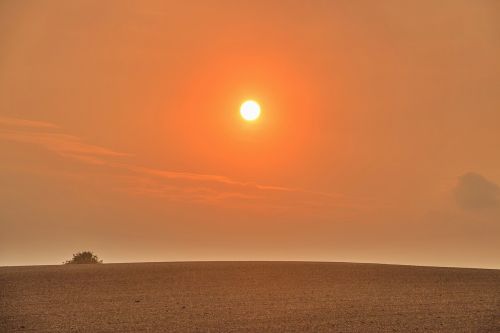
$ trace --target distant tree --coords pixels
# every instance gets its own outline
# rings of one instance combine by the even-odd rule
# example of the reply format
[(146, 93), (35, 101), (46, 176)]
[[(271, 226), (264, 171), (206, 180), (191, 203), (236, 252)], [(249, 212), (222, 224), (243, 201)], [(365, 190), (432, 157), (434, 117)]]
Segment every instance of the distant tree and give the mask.
[(73, 258), (72, 259), (65, 262), (63, 263), (66, 264), (99, 264), (103, 262), (103, 261), (98, 258), (93, 252), (89, 251), (82, 251), (84, 252), (79, 252), (75, 254), (73, 254)]

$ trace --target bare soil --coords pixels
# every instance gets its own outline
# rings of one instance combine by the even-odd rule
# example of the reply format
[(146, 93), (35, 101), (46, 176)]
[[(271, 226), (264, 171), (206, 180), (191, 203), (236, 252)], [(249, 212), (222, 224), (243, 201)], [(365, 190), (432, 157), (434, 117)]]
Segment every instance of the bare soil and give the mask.
[(500, 270), (421, 267), (366, 264), (291, 262), (188, 262), (182, 263), (159, 263), (0, 267), (0, 332), (425, 332), (500, 332)]

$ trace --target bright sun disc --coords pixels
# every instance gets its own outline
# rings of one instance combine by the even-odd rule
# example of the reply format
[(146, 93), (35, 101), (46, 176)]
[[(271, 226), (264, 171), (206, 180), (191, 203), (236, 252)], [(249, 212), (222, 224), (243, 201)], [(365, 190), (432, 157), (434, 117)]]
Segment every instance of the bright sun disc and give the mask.
[(240, 113), (243, 118), (247, 121), (253, 121), (259, 118), (261, 112), (260, 105), (256, 102), (252, 100), (248, 100), (243, 103), (240, 108)]

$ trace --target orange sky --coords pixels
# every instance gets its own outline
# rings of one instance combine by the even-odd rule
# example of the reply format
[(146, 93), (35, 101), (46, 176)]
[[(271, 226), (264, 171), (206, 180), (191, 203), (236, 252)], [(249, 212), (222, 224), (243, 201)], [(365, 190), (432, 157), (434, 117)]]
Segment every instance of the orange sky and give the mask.
[[(1, 1), (0, 5), (0, 265), (58, 264), (79, 250), (93, 249), (105, 262), (191, 260), (314, 260), (375, 262), (500, 268), (500, 4), (495, 1), (411, 1), (258, 1)], [(239, 105), (247, 99), (255, 99), (262, 105), (261, 119), (247, 124), (239, 117)]]

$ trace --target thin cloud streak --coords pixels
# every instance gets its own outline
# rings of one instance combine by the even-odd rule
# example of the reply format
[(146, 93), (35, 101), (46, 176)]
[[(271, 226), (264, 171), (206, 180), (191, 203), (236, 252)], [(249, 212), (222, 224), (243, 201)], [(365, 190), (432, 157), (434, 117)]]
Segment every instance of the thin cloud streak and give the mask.
[[(54, 132), (59, 126), (47, 122), (13, 118), (0, 117), (0, 139), (16, 142), (34, 144), (42, 147), (61, 156), (74, 159), (86, 164), (97, 165), (136, 175), (128, 178), (128, 185), (118, 187), (133, 194), (140, 195), (149, 195), (176, 200), (184, 200), (211, 203), (230, 200), (246, 200), (274, 202), (274, 204), (284, 201), (288, 202), (292, 205), (303, 204), (314, 201), (314, 205), (329, 205), (328, 199), (335, 198), (337, 206), (346, 206), (342, 196), (287, 187), (240, 181), (219, 175), (164, 170), (139, 166), (124, 162), (116, 161), (116, 158), (130, 157), (130, 154), (118, 152), (101, 146), (86, 143), (76, 136)], [(48, 130), (42, 133), (41, 129)]]
[(90, 155), (103, 156), (130, 156), (130, 154), (121, 153), (99, 146), (87, 144), (81, 141), (81, 139), (77, 137), (69, 135), (56, 133), (44, 133), (38, 132), (30, 133), (18, 131), (0, 131), (0, 138), (17, 142), (37, 144), (42, 146), (61, 155), (68, 156)]
[(54, 124), (48, 122), (38, 121), (29, 120), (16, 118), (0, 116), (0, 125), (14, 127), (18, 127), (39, 128), (46, 128), (53, 129), (58, 128), (58, 126)]
[(221, 184), (252, 188), (259, 190), (266, 191), (300, 192), (304, 192), (299, 189), (268, 185), (262, 185), (257, 183), (237, 181), (224, 176), (205, 174), (201, 174), (185, 172), (179, 172), (155, 169), (124, 164), (113, 164), (137, 173), (168, 179), (177, 179), (194, 181), (211, 182), (221, 183)]

